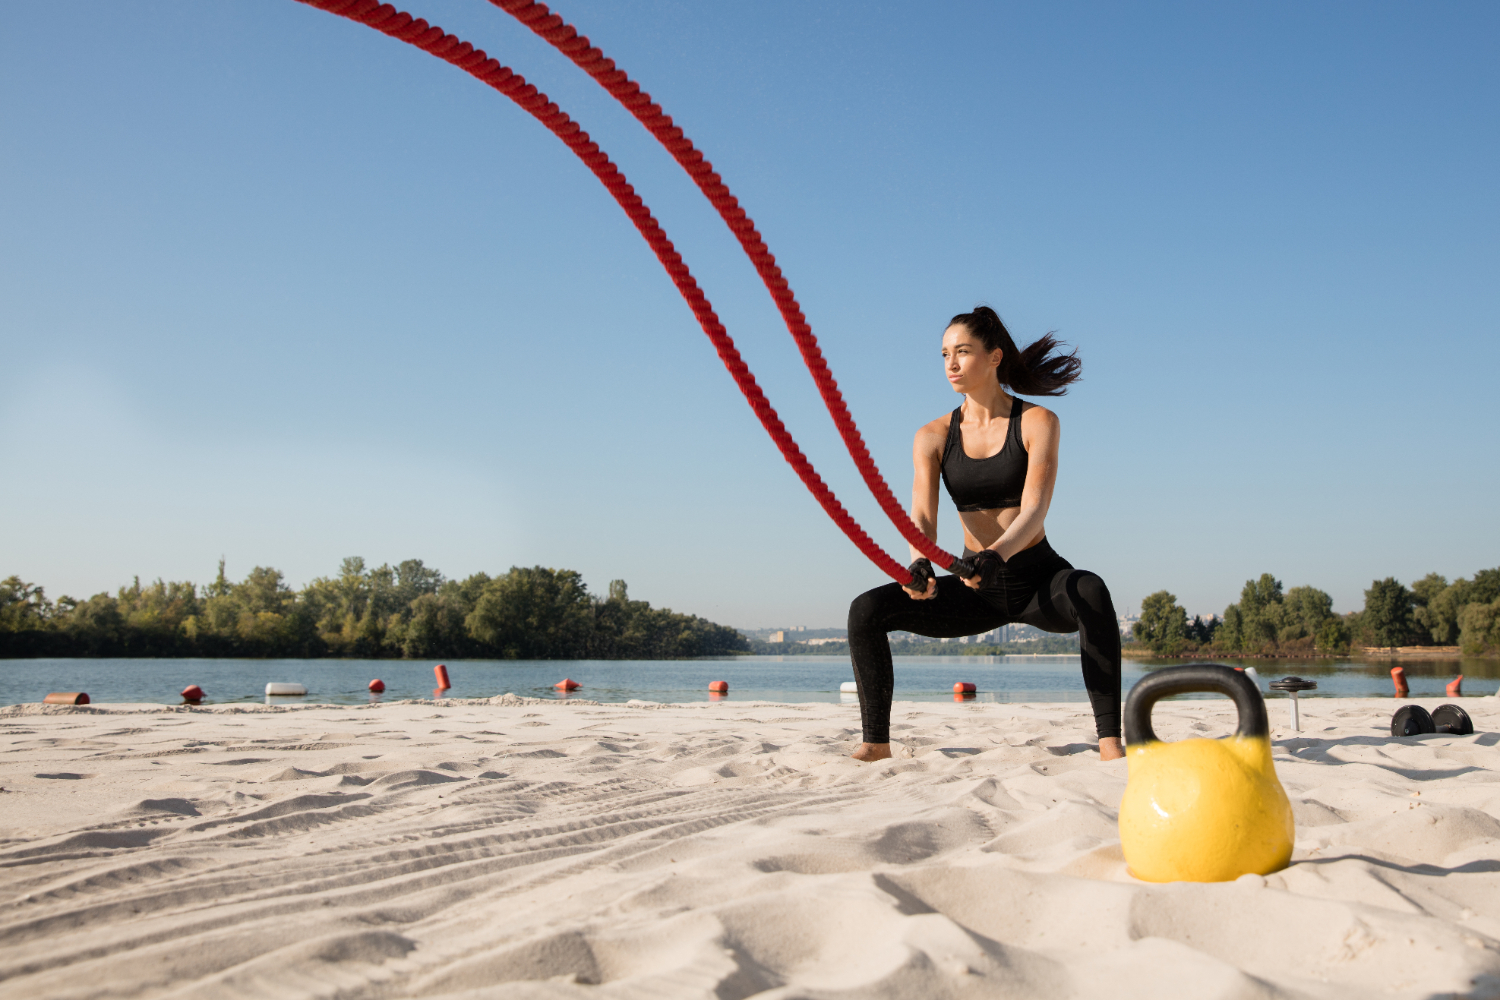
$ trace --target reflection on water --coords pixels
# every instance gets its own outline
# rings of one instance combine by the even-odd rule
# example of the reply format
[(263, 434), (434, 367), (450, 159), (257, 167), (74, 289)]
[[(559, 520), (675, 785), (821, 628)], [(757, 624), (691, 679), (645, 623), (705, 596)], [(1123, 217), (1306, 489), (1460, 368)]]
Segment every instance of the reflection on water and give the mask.
[(1262, 690), (1270, 697), (1283, 698), (1284, 694), (1268, 691), (1267, 684), (1285, 676), (1298, 676), (1318, 682), (1318, 690), (1300, 693), (1299, 698), (1395, 696), (1390, 670), (1397, 665), (1404, 669), (1411, 698), (1440, 698), (1446, 696), (1446, 685), (1461, 673), (1464, 677), (1462, 691), (1467, 697), (1495, 695), (1500, 679), (1500, 659), (1480, 658), (1428, 659), (1401, 659), (1386, 657), (1363, 657), (1359, 659), (1205, 659), (1192, 661), (1181, 659), (1134, 659), (1135, 664), (1146, 671), (1193, 662), (1215, 663), (1235, 667), (1254, 667), (1260, 677)]
[[(198, 683), (206, 692), (205, 704), (264, 702), (267, 682), (294, 682), (306, 685), (306, 697), (271, 697), (272, 704), (328, 703), (370, 704), (370, 680), (385, 681), (384, 701), (432, 697), (433, 661), (375, 660), (37, 659), (0, 661), (0, 705), (40, 701), (49, 691), (87, 691), (94, 702), (179, 703), (183, 687)], [(457, 698), (490, 697), (509, 692), (533, 697), (562, 698), (553, 686), (567, 676), (583, 685), (572, 697), (603, 701), (708, 702), (710, 681), (727, 681), (729, 702), (755, 701), (858, 703), (855, 694), (840, 694), (840, 685), (854, 678), (850, 661), (844, 656), (767, 656), (676, 661), (446, 661), (453, 687), (444, 694)], [(900, 657), (895, 666), (896, 700), (952, 701), (954, 682), (974, 683), (978, 702), (1086, 701), (1078, 655), (973, 657)], [(1320, 688), (1301, 697), (1391, 696), (1390, 659), (1358, 660), (1205, 660), (1233, 666), (1255, 666), (1262, 684), (1293, 674), (1317, 680)], [(1465, 695), (1493, 695), (1500, 680), (1500, 660), (1469, 659), (1441, 661), (1402, 660), (1413, 698), (1442, 698), (1447, 682), (1463, 671)], [(1127, 690), (1145, 671), (1190, 661), (1127, 659), (1123, 666), (1122, 684)]]

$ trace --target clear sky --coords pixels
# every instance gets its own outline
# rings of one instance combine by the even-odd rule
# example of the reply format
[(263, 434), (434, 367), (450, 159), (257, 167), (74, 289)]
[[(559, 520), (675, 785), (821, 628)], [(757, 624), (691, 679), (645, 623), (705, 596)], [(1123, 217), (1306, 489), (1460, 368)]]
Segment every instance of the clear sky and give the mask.
[[(1061, 471), (1047, 532), (1061, 554), (1106, 578), (1122, 611), (1166, 587), (1192, 612), (1221, 611), (1260, 572), (1329, 590), (1339, 611), (1356, 610), (1374, 577), (1462, 576), (1500, 563), (1500, 346), (1500, 7), (1487, 3), (1081, 4), (715, 3), (567, 0), (558, 9), (648, 89), (709, 157), (759, 225), (804, 307), (882, 469), (905, 500), (912, 432), (956, 404), (939, 367), (944, 321), (981, 301), (996, 306), (1022, 344), (1051, 329), (1082, 350), (1085, 380), (1053, 405), (1063, 426)], [(647, 246), (591, 174), (533, 118), (459, 71), (368, 29), (293, 2), (11, 2), (0, 55), (0, 569), (78, 598), (140, 577), (209, 581), (222, 554), (232, 577), (272, 564), (298, 586), (355, 554), (375, 563), (419, 557), (453, 577), (533, 563), (580, 570), (594, 591), (624, 577), (633, 596), (737, 626), (842, 625), (850, 598), (884, 580), (828, 521), (770, 444)], [(904, 564), (905, 546), (865, 493), (765, 292), (731, 237), (676, 164), (582, 72), (484, 0), (424, 0), (405, 8), (466, 38), (542, 87), (600, 141), (655, 210), (801, 443), (850, 509)], [(958, 547), (957, 517), (946, 508), (939, 541)]]

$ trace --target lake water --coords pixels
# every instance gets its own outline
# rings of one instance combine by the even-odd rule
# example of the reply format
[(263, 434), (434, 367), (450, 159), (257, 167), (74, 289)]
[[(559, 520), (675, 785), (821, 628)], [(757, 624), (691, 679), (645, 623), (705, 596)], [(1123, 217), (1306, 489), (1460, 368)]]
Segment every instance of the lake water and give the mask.
[[(176, 703), (184, 686), (198, 684), (207, 692), (206, 704), (263, 701), (267, 681), (298, 682), (308, 687), (306, 697), (274, 698), (275, 703), (367, 703), (367, 682), (378, 677), (386, 683), (385, 700), (434, 696), (433, 661), (358, 660), (108, 659), (0, 659), (0, 705), (39, 701), (50, 691), (86, 691), (94, 702)], [(840, 683), (854, 679), (848, 658), (832, 656), (749, 656), (716, 659), (659, 661), (447, 661), (452, 697), (489, 697), (509, 692), (524, 696), (560, 697), (552, 685), (567, 676), (583, 685), (573, 696), (614, 703), (634, 699), (662, 702), (707, 701), (709, 681), (728, 681), (730, 701), (836, 702), (854, 697), (839, 694)], [(964, 657), (897, 657), (896, 700), (951, 700), (954, 681), (974, 682), (980, 701), (1086, 701), (1077, 654), (1056, 656)], [(1316, 680), (1320, 689), (1301, 696), (1391, 696), (1390, 661), (1225, 660), (1229, 666), (1254, 665), (1263, 685), (1290, 673)], [(1500, 660), (1404, 661), (1413, 697), (1440, 698), (1453, 676), (1462, 670), (1466, 695), (1493, 695), (1500, 684)], [(1122, 681), (1126, 690), (1151, 667), (1178, 664), (1176, 660), (1125, 660)]]

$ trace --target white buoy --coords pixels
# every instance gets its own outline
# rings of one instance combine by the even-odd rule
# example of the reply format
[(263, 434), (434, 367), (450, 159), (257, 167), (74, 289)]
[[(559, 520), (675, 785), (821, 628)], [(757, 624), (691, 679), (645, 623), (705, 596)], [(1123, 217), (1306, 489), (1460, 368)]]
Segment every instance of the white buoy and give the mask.
[(306, 695), (307, 689), (305, 685), (293, 682), (268, 682), (265, 687), (265, 695), (299, 696)]
[(857, 682), (852, 681), (845, 681), (840, 686), (840, 692), (853, 694), (858, 692)]
[(1253, 666), (1248, 666), (1243, 669), (1245, 673), (1259, 688), (1260, 682), (1258, 674), (1256, 670)]

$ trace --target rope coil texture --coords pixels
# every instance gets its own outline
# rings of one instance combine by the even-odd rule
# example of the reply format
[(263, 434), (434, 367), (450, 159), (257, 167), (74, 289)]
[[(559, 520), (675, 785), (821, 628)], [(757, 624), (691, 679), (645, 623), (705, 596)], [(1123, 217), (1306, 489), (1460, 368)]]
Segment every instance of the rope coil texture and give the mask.
[[(952, 568), (957, 559), (925, 536), (901, 506), (873, 460), (791, 288), (747, 213), (701, 152), (636, 82), (545, 4), (531, 0), (489, 0), (559, 50), (624, 106), (683, 167), (740, 243), (772, 297), (813, 378), (820, 395), (858, 471), (882, 510), (910, 544), (940, 566)], [(908, 583), (909, 572), (895, 578)]]
[[(702, 290), (652, 214), (617, 167), (579, 125), (521, 76), (465, 41), (378, 0), (298, 0), (303, 3), (365, 25), (450, 63), (513, 100), (562, 140), (599, 179), (635, 225), (669, 275), (778, 450), (833, 521), (872, 562), (898, 582), (912, 582), (912, 575), (879, 547), (845, 509), (806, 458), (760, 388)], [(874, 464), (789, 287), (751, 221), (704, 157), (641, 88), (542, 4), (491, 1), (516, 16), (597, 79), (647, 127), (689, 173), (737, 237), (771, 293), (863, 478), (887, 515), (918, 549), (947, 567), (957, 561), (921, 534), (896, 500)]]

